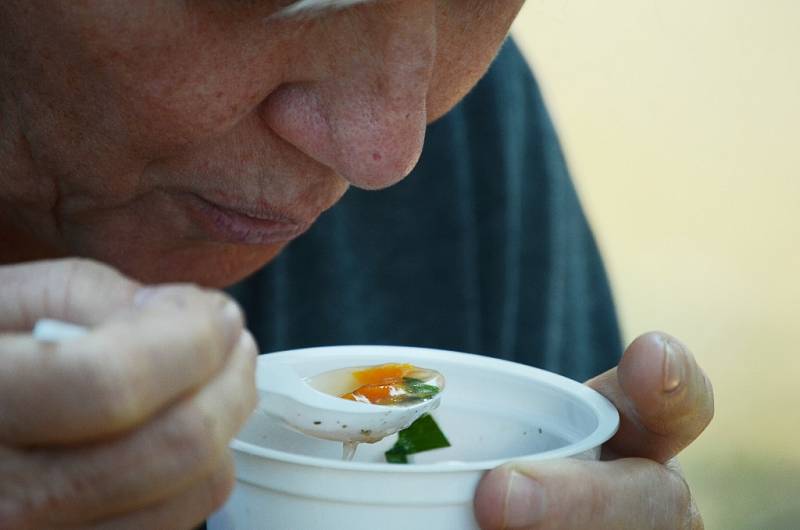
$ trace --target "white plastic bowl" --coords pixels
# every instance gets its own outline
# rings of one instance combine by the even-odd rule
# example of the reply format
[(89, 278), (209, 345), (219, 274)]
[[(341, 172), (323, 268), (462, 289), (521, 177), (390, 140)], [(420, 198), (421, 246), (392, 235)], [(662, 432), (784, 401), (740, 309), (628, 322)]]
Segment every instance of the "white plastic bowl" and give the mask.
[(262, 412), (257, 411), (231, 445), (236, 460), (237, 484), (227, 504), (209, 521), (209, 530), (403, 530), (417, 527), (429, 530), (477, 530), (472, 508), (473, 493), (483, 473), (511, 460), (539, 460), (568, 457), (598, 459), (600, 446), (616, 432), (619, 421), (617, 410), (601, 395), (578, 382), (536, 368), (482, 356), (421, 348), (374, 346), (343, 346), (288, 351), (260, 357), (257, 378), (275, 361), (292, 363), (303, 378), (336, 368), (404, 361), (441, 372), (447, 380), (440, 408), (433, 415), (453, 446), (416, 455), (410, 465), (385, 464), (382, 453), (394, 444), (396, 434), (374, 445), (361, 444), (354, 462), (341, 461), (341, 444), (312, 438), (294, 432)]

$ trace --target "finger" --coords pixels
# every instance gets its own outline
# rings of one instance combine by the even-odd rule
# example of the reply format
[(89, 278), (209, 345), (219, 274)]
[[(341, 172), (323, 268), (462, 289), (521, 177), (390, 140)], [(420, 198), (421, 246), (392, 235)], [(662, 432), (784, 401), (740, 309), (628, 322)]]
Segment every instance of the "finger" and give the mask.
[(234, 487), (234, 469), (232, 460), (229, 456), (223, 459), (223, 464), (208, 477), (194, 484), (179, 496), (130, 514), (113, 518), (87, 526), (80, 526), (81, 530), (136, 530), (147, 529), (170, 530), (185, 530), (196, 527), (208, 516), (222, 506)]
[(29, 331), (38, 319), (52, 318), (85, 325), (96, 325), (118, 309), (130, 306), (140, 285), (108, 266), (86, 259), (61, 259), (0, 267), (0, 331)]
[(516, 529), (537, 530), (560, 530), (584, 528), (624, 530), (671, 530), (692, 528), (689, 491), (682, 477), (665, 466), (646, 459), (631, 458), (608, 462), (574, 460), (570, 459), (529, 463), (517, 463), (499, 468), (486, 474), (478, 486), (475, 501), (475, 513), (482, 530)]
[(241, 333), (243, 321), (240, 309), (225, 295), (188, 286), (166, 286), (155, 290), (140, 307), (118, 313), (83, 337), (55, 344), (36, 341), (29, 336), (0, 336), (0, 418), (0, 441), (14, 445), (69, 443), (96, 439), (125, 431), (143, 422), (170, 403), (200, 386), (221, 368)]
[(180, 402), (134, 433), (115, 440), (83, 448), (16, 452), (25, 456), (17, 461), (23, 472), (17, 473), (9, 491), (0, 491), (0, 497), (25, 514), (25, 520), (41, 522), (33, 526), (39, 528), (56, 522), (74, 524), (138, 510), (169, 499), (214, 469), (227, 452), (228, 442), (241, 427), (256, 403), (255, 378), (255, 344), (246, 332), (241, 343), (221, 374), (190, 399)]
[[(691, 530), (704, 530), (704, 522), (694, 497), (690, 495), (689, 517), (688, 515), (689, 523), (685, 526)], [(684, 477), (682, 467), (677, 459), (673, 458), (664, 464), (668, 469), (682, 478)]]
[(634, 340), (624, 353), (618, 367), (592, 379), (587, 384), (607, 397), (620, 411), (620, 426), (618, 432), (604, 447), (605, 457), (630, 456), (644, 457), (663, 463), (676, 455), (700, 435), (712, 419), (714, 412), (713, 390), (711, 384), (689, 350), (675, 338), (663, 333), (648, 333)]

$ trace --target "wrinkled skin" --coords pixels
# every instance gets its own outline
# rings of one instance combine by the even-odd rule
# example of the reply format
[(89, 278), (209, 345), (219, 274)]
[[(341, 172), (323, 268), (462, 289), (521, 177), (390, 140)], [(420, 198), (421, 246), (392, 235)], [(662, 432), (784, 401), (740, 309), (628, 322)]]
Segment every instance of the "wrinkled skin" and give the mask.
[[(349, 185), (373, 189), (396, 183), (412, 169), (420, 154), (426, 124), (448, 111), (486, 71), (522, 1), (381, 1), (315, 17), (287, 18), (271, 17), (286, 1), (68, 0), (11, 0), (0, 3), (0, 206), (0, 243), (16, 252), (0, 258), (11, 261), (58, 255), (81, 255), (105, 261), (144, 281), (189, 280), (216, 286), (228, 285), (265, 263), (340, 198)], [(196, 218), (197, 196), (226, 207), (280, 220), (284, 229), (273, 238), (241, 226), (222, 236)]]
[[(264, 264), (341, 197), (349, 185), (372, 190), (396, 183), (410, 171), (420, 154), (425, 126), (451, 108), (484, 73), (522, 2), (514, 0), (385, 0), (319, 16), (287, 19), (272, 16), (286, 0), (6, 0), (0, 3), (0, 264), (0, 288), (0, 529), (189, 529), (219, 506), (231, 490), (234, 475), (226, 446), (253, 409), (256, 346), (235, 303), (220, 292), (185, 284), (152, 287), (147, 284), (178, 280), (210, 286), (228, 285)], [(475, 514), (482, 528), (698, 529), (703, 524), (673, 458), (701, 433), (713, 415), (713, 391), (688, 349), (671, 336), (646, 334), (629, 345), (618, 368), (587, 382), (614, 402), (623, 417), (619, 433), (604, 447), (604, 462), (561, 461), (509, 464), (487, 474), (476, 491)], [(86, 336), (54, 345), (32, 339), (29, 329), (43, 317), (63, 319), (91, 328)], [(86, 260), (52, 258), (78, 255), (97, 259), (114, 267)]]

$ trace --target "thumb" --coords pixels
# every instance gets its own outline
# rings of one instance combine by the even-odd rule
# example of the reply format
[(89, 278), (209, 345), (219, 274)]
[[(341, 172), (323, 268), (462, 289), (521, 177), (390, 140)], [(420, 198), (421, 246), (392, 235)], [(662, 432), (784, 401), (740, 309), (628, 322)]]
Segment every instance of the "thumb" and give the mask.
[(714, 411), (713, 389), (710, 382), (687, 347), (675, 338), (661, 332), (644, 334), (632, 342), (625, 351), (618, 367), (598, 376), (586, 383), (614, 403), (620, 413), (620, 427), (615, 436), (604, 445), (604, 458), (623, 457), (642, 457), (664, 462), (675, 456), (697, 438), (711, 421)]
[(109, 313), (131, 304), (140, 285), (110, 267), (86, 259), (63, 259), (19, 264), (8, 266), (0, 266), (0, 332), (20, 332), (29, 331), (38, 319), (52, 318), (84, 325), (95, 325), (108, 317)]
[(647, 459), (629, 458), (609, 462), (569, 459), (534, 462), (519, 462), (500, 467), (486, 474), (479, 484), (475, 499), (475, 514), (482, 530), (566, 530), (570, 529), (667, 530), (678, 528), (693, 528), (690, 494), (686, 484), (678, 472)]

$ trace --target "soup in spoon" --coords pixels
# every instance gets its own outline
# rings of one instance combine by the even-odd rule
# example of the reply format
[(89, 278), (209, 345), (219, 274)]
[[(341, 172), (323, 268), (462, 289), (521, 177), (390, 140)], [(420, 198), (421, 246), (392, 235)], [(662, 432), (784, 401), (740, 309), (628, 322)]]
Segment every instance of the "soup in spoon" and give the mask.
[[(374, 366), (341, 368), (320, 374), (307, 380), (308, 384), (319, 391), (345, 399), (373, 405), (392, 407), (411, 407), (432, 399), (444, 389), (444, 377), (437, 371), (408, 364), (390, 363)], [(343, 440), (343, 459), (352, 460), (359, 441), (355, 440)], [(374, 441), (381, 440), (382, 436)]]

